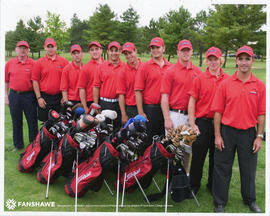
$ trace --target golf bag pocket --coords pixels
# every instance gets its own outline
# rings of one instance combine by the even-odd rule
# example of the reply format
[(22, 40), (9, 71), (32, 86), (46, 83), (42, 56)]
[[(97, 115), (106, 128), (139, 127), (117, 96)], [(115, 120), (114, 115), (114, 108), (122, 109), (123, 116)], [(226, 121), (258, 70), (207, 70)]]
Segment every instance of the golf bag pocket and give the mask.
[[(109, 142), (105, 142), (100, 145), (94, 153), (93, 156), (79, 164), (78, 169), (77, 192), (78, 197), (81, 197), (90, 189), (94, 191), (98, 191), (102, 185), (105, 173), (112, 168), (113, 162), (115, 158), (119, 157), (119, 152), (115, 150), (115, 149)], [(76, 170), (73, 170), (72, 175), (68, 179), (65, 185), (65, 190), (68, 195), (74, 197), (76, 192)]]
[(175, 166), (174, 164), (173, 170), (171, 182), (171, 190), (170, 192), (172, 200), (173, 200), (176, 202), (180, 202), (190, 197), (190, 187), (188, 179), (184, 168), (180, 163), (181, 162), (177, 162)]
[(175, 157), (174, 156), (174, 155), (167, 152), (165, 148), (159, 143), (154, 143), (146, 149), (143, 156), (139, 157), (139, 159), (130, 163), (124, 170), (124, 171), (121, 175), (120, 180), (120, 184), (123, 188), (125, 174), (126, 172), (125, 185), (125, 189), (127, 192), (131, 192), (138, 187), (136, 180), (134, 176), (136, 175), (137, 179), (139, 180), (142, 187), (146, 188), (151, 184), (153, 177), (158, 170), (165, 164), (167, 163), (167, 158)]
[(18, 170), (25, 173), (32, 172), (35, 167), (39, 166), (40, 163), (46, 155), (50, 152), (50, 148), (52, 140), (57, 138), (54, 135), (50, 134), (46, 128), (42, 127), (38, 134), (33, 142), (29, 144), (21, 155), (17, 165)]
[(76, 157), (76, 149), (80, 147), (79, 146), (72, 138), (69, 134), (66, 134), (61, 140), (57, 149), (51, 152), (44, 159), (41, 163), (41, 167), (38, 171), (37, 176), (38, 181), (44, 184), (46, 184), (48, 180), (49, 170), (50, 168), (50, 183), (53, 183), (58, 177), (62, 175), (67, 176), (68, 174), (72, 169), (72, 164)]

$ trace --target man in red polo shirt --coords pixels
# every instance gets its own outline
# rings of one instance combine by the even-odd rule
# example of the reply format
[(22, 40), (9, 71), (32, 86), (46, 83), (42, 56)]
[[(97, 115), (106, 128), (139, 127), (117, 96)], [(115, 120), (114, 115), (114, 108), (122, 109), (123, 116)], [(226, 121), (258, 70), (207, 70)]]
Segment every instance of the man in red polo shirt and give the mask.
[[(254, 56), (252, 48), (248, 46), (244, 46), (239, 48), (236, 54), (236, 63), (238, 67), (237, 71), (230, 77), (221, 83), (215, 95), (211, 108), (214, 113), (215, 141), (216, 149), (214, 159), (214, 166), (213, 185), (212, 189), (214, 200), (215, 212), (224, 212), (224, 208), (228, 200), (228, 194), (235, 152), (237, 149), (241, 183), (241, 193), (244, 204), (248, 205), (251, 211), (257, 213), (262, 212), (256, 203), (255, 183), (257, 160), (257, 154), (262, 145), (263, 132), (265, 119), (266, 107), (266, 91), (264, 83), (254, 76), (251, 70), (254, 62)], [(257, 133), (255, 128), (257, 124)]]
[(164, 122), (162, 113), (160, 105), (161, 98), (160, 91), (161, 81), (162, 77), (166, 70), (171, 64), (162, 56), (165, 51), (165, 47), (163, 39), (159, 37), (154, 37), (151, 41), (148, 47), (150, 48), (152, 58), (148, 61), (143, 64), (138, 71), (135, 81), (135, 92), (138, 114), (145, 116), (148, 120), (147, 126), (148, 144), (149, 146), (152, 142), (152, 137), (155, 135), (164, 135)]
[(85, 110), (86, 113), (93, 101), (93, 88), (94, 76), (96, 72), (99, 65), (103, 62), (102, 53), (102, 47), (99, 42), (95, 41), (91, 41), (88, 47), (90, 56), (91, 56), (91, 60), (83, 66), (82, 71), (80, 74), (78, 84), (79, 91), (80, 97), (81, 102)]
[(83, 55), (81, 47), (79, 45), (75, 44), (76, 45), (71, 46), (71, 50), (72, 62), (65, 66), (63, 70), (61, 80), (60, 89), (62, 92), (63, 101), (69, 101), (73, 102), (74, 105), (80, 102), (79, 92), (77, 86), (78, 81), (82, 68), (83, 64), (82, 61), (82, 57)]
[(137, 56), (137, 52), (136, 48), (134, 44), (130, 42), (126, 42), (123, 46), (122, 48), (122, 52), (127, 60), (127, 64), (125, 65), (123, 70), (119, 73), (117, 85), (117, 91), (121, 113), (122, 119), (122, 124), (125, 124), (128, 120), (130, 118), (134, 117), (138, 114), (136, 105), (136, 101), (134, 89), (135, 77), (139, 67), (142, 65), (141, 61)]
[(189, 99), (188, 110), (189, 124), (199, 135), (196, 140), (192, 145), (192, 157), (190, 171), (190, 183), (194, 193), (197, 193), (201, 185), (201, 181), (204, 163), (208, 151), (209, 149), (209, 159), (208, 180), (207, 187), (211, 193), (212, 189), (212, 182), (214, 162), (214, 153), (215, 149), (214, 138), (214, 130), (213, 119), (214, 113), (210, 110), (213, 98), (215, 94), (217, 86), (225, 79), (230, 76), (224, 73), (221, 67), (224, 61), (221, 50), (215, 47), (210, 47), (206, 52), (206, 63), (207, 67), (205, 72), (196, 77), (194, 81), (191, 89), (189, 92), (190, 97)]
[(100, 104), (102, 110), (108, 109), (113, 110), (117, 112), (117, 118), (114, 122), (114, 130), (118, 130), (121, 126), (121, 114), (118, 102), (118, 97), (116, 91), (117, 77), (118, 75), (125, 65), (120, 59), (121, 50), (120, 49), (121, 47), (119, 43), (114, 41), (109, 43), (107, 52), (109, 56), (108, 60), (104, 62), (99, 66), (96, 74), (95, 75), (93, 87), (93, 95), (94, 103)]
[[(192, 45), (190, 41), (183, 39), (178, 44), (178, 48), (177, 52), (178, 58), (177, 63), (168, 69), (165, 74), (162, 80), (161, 91), (161, 105), (163, 113), (164, 118), (165, 128), (167, 130), (171, 128), (175, 128), (181, 125), (189, 125), (188, 118), (188, 111), (189, 92), (191, 88), (193, 80), (202, 72), (199, 68), (193, 65), (191, 61), (191, 57), (193, 52)], [(184, 153), (184, 167), (188, 175), (189, 173), (189, 154)]]
[(61, 77), (63, 69), (69, 62), (65, 58), (61, 57), (56, 53), (57, 47), (54, 38), (47, 38), (44, 44), (44, 48), (46, 51), (46, 55), (38, 60), (33, 68), (33, 72), (31, 78), (33, 82), (33, 86), (34, 90), (38, 103), (38, 116), (39, 120), (45, 122), (48, 118), (48, 112), (51, 108), (59, 112), (61, 107), (61, 101), (62, 97), (61, 93), (60, 88)]
[(27, 122), (29, 134), (29, 140), (30, 144), (36, 137), (38, 131), (37, 120), (37, 104), (33, 90), (31, 79), (31, 75), (34, 64), (34, 60), (28, 57), (29, 47), (28, 43), (25, 41), (19, 41), (16, 46), (15, 52), (16, 50), (17, 57), (9, 60), (6, 64), (5, 69), (5, 104), (9, 106), (12, 121), (13, 131), (13, 143), (15, 147), (14, 151), (24, 148), (23, 129), (23, 112), (24, 112)]

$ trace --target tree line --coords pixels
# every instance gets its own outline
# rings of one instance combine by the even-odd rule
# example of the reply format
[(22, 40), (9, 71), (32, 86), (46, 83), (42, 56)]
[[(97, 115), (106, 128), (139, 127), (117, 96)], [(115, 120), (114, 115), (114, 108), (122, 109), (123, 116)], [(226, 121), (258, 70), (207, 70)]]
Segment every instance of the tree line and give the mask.
[(60, 14), (55, 14), (47, 11), (47, 18), (44, 25), (40, 16), (29, 19), (26, 24), (21, 19), (17, 23), (15, 31), (8, 31), (5, 35), (5, 48), (10, 56), (18, 41), (23, 40), (28, 41), (32, 54), (39, 53), (43, 48), (45, 37), (52, 37), (57, 41), (58, 50), (63, 52), (68, 51), (72, 44), (79, 44), (85, 52), (87, 49), (89, 42), (95, 40), (99, 41), (105, 49), (110, 41), (115, 40), (122, 44), (128, 41), (135, 44), (139, 53), (144, 53), (149, 52), (147, 47), (151, 39), (158, 36), (163, 38), (166, 46), (166, 54), (168, 54), (168, 60), (176, 54), (177, 45), (180, 39), (189, 39), (193, 45), (194, 54), (200, 56), (200, 66), (201, 66), (203, 53), (211, 46), (217, 46), (223, 51), (225, 58), (225, 62), (223, 66), (225, 67), (227, 57), (230, 52), (234, 52), (241, 46), (248, 43), (253, 49), (255, 53), (263, 59), (266, 53), (266, 32), (262, 28), (266, 23), (266, 14), (265, 9), (266, 5), (214, 5), (214, 8), (207, 11), (202, 10), (192, 17), (190, 12), (182, 6), (177, 10), (171, 10), (157, 20), (151, 19), (148, 25), (139, 27), (139, 15), (131, 6), (118, 17), (110, 8), (107, 4), (100, 4), (92, 15), (86, 20), (80, 20), (75, 13), (71, 19), (71, 25), (69, 29), (65, 22), (60, 18)]

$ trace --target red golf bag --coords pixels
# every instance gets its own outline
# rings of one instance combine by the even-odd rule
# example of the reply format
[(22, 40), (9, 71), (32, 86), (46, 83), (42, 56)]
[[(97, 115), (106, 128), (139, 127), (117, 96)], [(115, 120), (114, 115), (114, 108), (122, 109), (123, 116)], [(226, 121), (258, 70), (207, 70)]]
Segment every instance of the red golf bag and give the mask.
[(120, 182), (121, 187), (123, 187), (124, 181), (125, 172), (126, 174), (125, 185), (125, 189), (127, 192), (131, 192), (138, 187), (136, 180), (134, 176), (135, 174), (140, 183), (143, 188), (146, 188), (151, 184), (153, 177), (159, 169), (167, 163), (167, 158), (172, 158), (175, 156), (174, 155), (170, 153), (165, 149), (163, 145), (157, 142), (156, 142), (150, 146), (145, 150), (144, 155), (139, 157), (138, 160), (132, 162), (123, 170), (125, 171), (121, 173)]
[[(103, 142), (97, 149), (92, 157), (88, 160), (83, 162), (79, 164), (78, 169), (78, 185), (77, 187), (78, 197), (82, 196), (90, 189), (94, 191), (98, 191), (101, 187), (103, 182), (104, 176), (108, 170), (112, 169), (113, 162), (115, 158), (119, 157), (119, 152), (115, 150), (115, 149), (111, 144), (107, 142)], [(74, 170), (72, 174), (67, 181), (65, 185), (65, 190), (68, 195), (74, 197), (76, 192), (76, 171)]]
[(17, 165), (18, 170), (25, 173), (32, 172), (34, 168), (38, 166), (44, 157), (50, 152), (50, 148), (52, 140), (55, 140), (56, 138), (54, 135), (50, 134), (46, 128), (47, 127), (42, 127), (38, 134), (37, 135), (35, 140), (27, 146), (23, 153), (21, 153), (20, 158)]
[[(61, 139), (57, 149), (51, 152), (45, 157), (41, 163), (41, 167), (38, 171), (37, 174), (37, 178), (41, 183), (46, 184), (48, 180), (48, 173), (50, 167), (50, 173), (50, 183), (52, 183), (61, 175), (67, 176), (70, 171), (71, 171), (73, 163), (76, 157), (76, 152), (78, 147), (79, 149), (79, 144), (76, 143), (68, 133)], [(50, 157), (52, 158), (51, 161), (51, 168), (50, 165)]]

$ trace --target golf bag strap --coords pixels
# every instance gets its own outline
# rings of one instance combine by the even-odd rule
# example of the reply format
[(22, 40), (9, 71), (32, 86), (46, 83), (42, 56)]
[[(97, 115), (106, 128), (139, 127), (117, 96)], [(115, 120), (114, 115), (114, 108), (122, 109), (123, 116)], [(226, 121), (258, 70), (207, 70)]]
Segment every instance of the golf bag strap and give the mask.
[(53, 135), (49, 133), (47, 129), (44, 127), (42, 127), (42, 129), (45, 135), (50, 139), (56, 139), (56, 136)]
[(80, 147), (78, 143), (75, 142), (69, 134), (66, 134), (68, 141), (72, 147), (77, 148), (79, 148)]
[(158, 148), (162, 155), (166, 158), (173, 158), (174, 156), (174, 154), (169, 153), (164, 147), (163, 145), (157, 142), (154, 144), (156, 144)]

